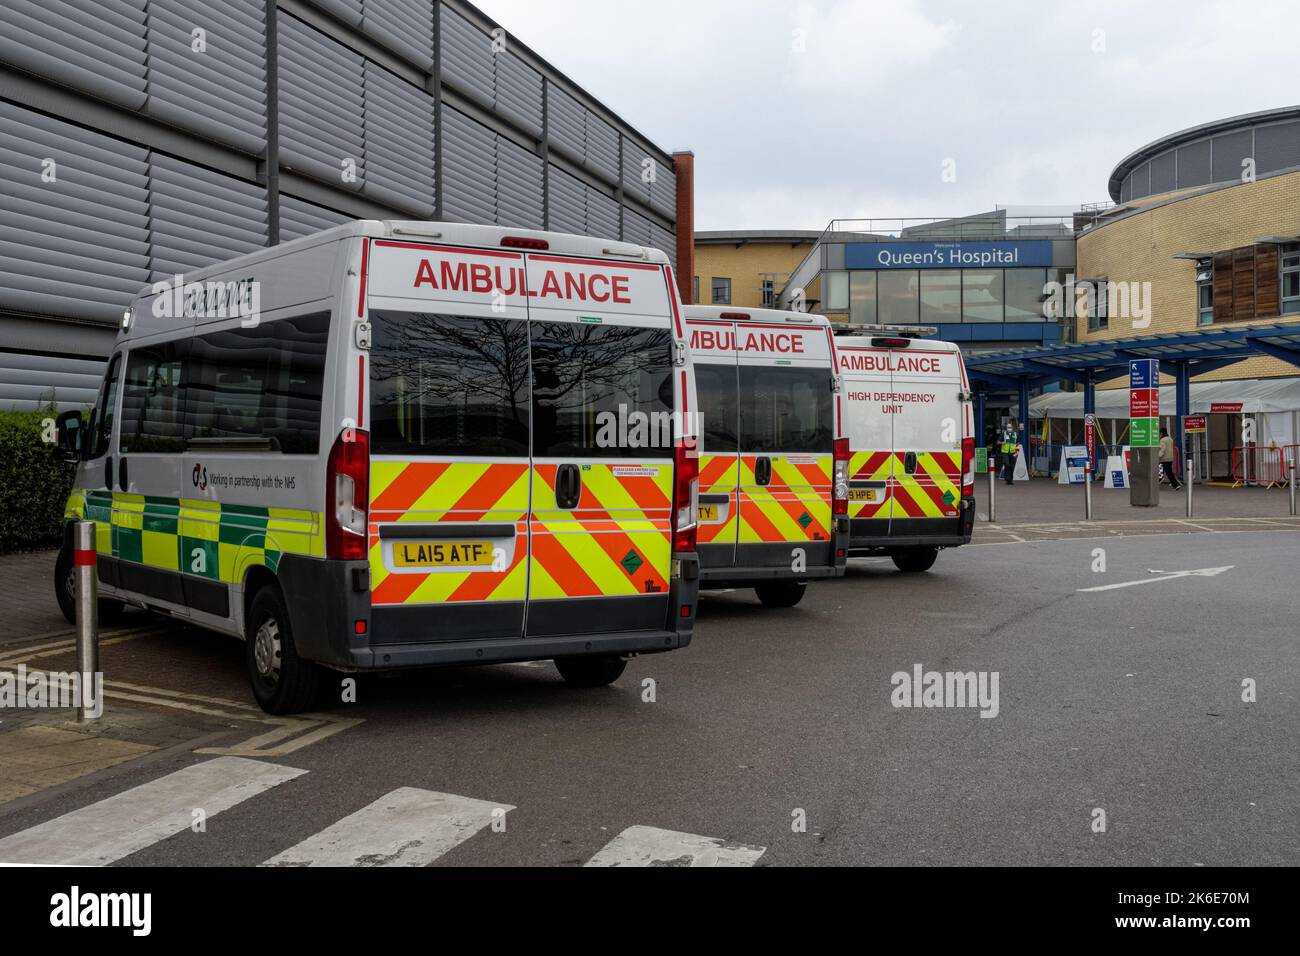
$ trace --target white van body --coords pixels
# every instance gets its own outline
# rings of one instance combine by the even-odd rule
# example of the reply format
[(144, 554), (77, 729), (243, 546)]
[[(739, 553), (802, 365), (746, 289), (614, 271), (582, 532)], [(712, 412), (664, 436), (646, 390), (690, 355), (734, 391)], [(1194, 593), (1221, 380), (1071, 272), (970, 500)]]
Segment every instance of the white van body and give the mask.
[(881, 328), (876, 334), (847, 333), (836, 335), (837, 363), (843, 380), (846, 430), (850, 446), (849, 484), (850, 556), (889, 554), (903, 570), (926, 570), (940, 549), (969, 543), (974, 519), (974, 451), (973, 420), (968, 381), (959, 347), (954, 343), (914, 337), (912, 329)]
[[(341, 671), (552, 658), (576, 683), (607, 683), (629, 655), (684, 647), (692, 635), (698, 566), (695, 556), (694, 380), (672, 268), (662, 251), (616, 241), (507, 228), (434, 222), (355, 221), (157, 284), (132, 301), (84, 440), (67, 518), (96, 520), (100, 597), (141, 606), (250, 640), (249, 670), (260, 704), (277, 713), (304, 707), (321, 665)], [(57, 583), (62, 604), (69, 571), (61, 564)], [(268, 613), (280, 634), (265, 635)]]

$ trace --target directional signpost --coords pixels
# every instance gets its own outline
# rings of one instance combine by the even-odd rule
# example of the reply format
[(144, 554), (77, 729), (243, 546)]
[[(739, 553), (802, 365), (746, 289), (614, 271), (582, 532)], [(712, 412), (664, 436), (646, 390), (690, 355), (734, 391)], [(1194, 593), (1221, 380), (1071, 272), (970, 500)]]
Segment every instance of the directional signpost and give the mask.
[(1092, 500), (1092, 475), (1096, 454), (1096, 436), (1098, 424), (1095, 414), (1089, 413), (1085, 415), (1084, 424), (1086, 459), (1084, 479), (1085, 495), (1085, 520), (1092, 520), (1093, 515)]
[(1154, 507), (1159, 503), (1158, 469), (1159, 422), (1159, 361), (1154, 359), (1130, 361), (1130, 381), (1129, 385), (1130, 413), (1129, 443), (1132, 449), (1130, 475), (1130, 501), (1133, 506)]

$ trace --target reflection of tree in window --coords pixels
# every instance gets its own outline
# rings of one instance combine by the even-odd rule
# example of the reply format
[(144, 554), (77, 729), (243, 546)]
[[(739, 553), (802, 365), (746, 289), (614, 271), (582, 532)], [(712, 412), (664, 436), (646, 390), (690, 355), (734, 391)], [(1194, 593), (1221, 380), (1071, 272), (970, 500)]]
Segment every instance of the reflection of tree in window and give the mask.
[(419, 448), (423, 454), (472, 453), (506, 455), (527, 455), (528, 340), (525, 325), (521, 320), (473, 319), (423, 313), (372, 312), (375, 330), (371, 358), (373, 388), (371, 402), (372, 429), (377, 450), (388, 453)]

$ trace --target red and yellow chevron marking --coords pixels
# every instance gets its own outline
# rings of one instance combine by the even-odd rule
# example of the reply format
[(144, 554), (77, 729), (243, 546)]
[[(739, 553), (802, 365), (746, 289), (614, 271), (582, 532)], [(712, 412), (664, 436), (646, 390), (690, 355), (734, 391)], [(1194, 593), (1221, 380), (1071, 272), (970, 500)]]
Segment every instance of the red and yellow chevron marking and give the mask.
[(738, 539), (739, 543), (822, 541), (830, 539), (832, 504), (831, 495), (832, 454), (804, 455), (771, 455), (772, 479), (767, 485), (757, 485), (754, 470), (758, 455), (740, 455), (740, 490)]
[(915, 473), (907, 476), (904, 471), (904, 453), (897, 453), (891, 498), (894, 503), (893, 516), (899, 518), (952, 517), (957, 515), (960, 504), (961, 464), (960, 453), (938, 452), (918, 452)]
[(701, 454), (700, 459), (700, 477), (699, 488), (701, 496), (708, 494), (716, 495), (727, 494), (729, 498), (725, 519), (716, 521), (700, 521), (697, 534), (699, 543), (734, 543), (737, 531), (737, 484), (739, 464), (736, 454), (718, 455)]
[[(960, 453), (936, 452), (918, 452), (916, 472), (912, 476), (905, 473), (906, 452), (863, 451), (854, 453), (850, 460), (850, 480), (871, 480), (885, 483), (884, 501), (876, 502), (849, 501), (849, 516), (853, 519), (876, 519), (920, 517), (943, 517), (957, 515), (960, 497), (961, 468)], [(946, 493), (951, 495), (951, 503), (943, 501)]]
[[(371, 467), (370, 562), (373, 605), (525, 600), (527, 592), (527, 517), (529, 500), (528, 463), (522, 462), (373, 461)], [(516, 536), (507, 545), (506, 566), (501, 570), (484, 569), (464, 571), (394, 572), (385, 564), (378, 525), (393, 522), (457, 522), (513, 523)]]
[(581, 465), (581, 496), (577, 507), (567, 511), (556, 507), (555, 486), (558, 465), (535, 464), (532, 481), (533, 510), (531, 530), (530, 600), (666, 593), (671, 553), (671, 504), (672, 464), (655, 461), (643, 463), (594, 463)]

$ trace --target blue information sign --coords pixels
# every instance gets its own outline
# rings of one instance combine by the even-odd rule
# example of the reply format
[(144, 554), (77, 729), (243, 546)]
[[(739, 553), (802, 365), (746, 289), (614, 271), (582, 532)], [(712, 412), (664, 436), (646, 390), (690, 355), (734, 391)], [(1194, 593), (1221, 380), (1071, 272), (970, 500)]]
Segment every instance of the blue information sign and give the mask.
[(1155, 359), (1130, 361), (1130, 389), (1147, 389), (1159, 387), (1159, 361)]
[(845, 268), (860, 270), (920, 269), (964, 269), (1042, 267), (1052, 266), (1052, 241), (1046, 240), (993, 241), (896, 241), (845, 244)]

